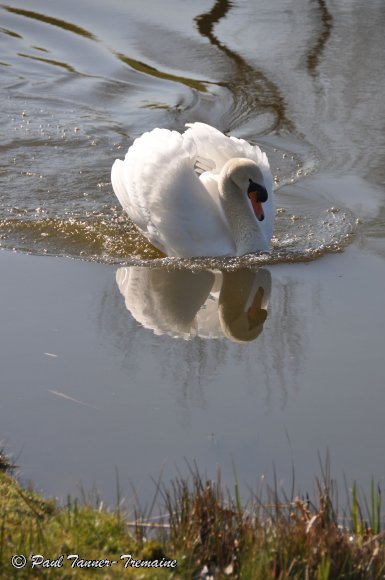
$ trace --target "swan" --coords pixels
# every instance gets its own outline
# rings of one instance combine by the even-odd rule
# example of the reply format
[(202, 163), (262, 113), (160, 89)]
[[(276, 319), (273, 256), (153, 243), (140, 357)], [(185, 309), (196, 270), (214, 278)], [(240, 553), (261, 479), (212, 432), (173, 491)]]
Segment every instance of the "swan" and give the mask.
[(197, 257), (238, 256), (257, 251), (269, 251), (275, 212), (272, 188), (272, 178), (267, 157), (258, 146), (252, 145), (245, 140), (226, 136), (218, 130), (204, 123), (196, 122), (186, 125), (187, 129), (183, 134), (162, 128), (155, 128), (136, 139), (126, 154), (124, 161), (117, 159), (112, 166), (111, 179), (114, 192), (123, 208), (135, 224), (153, 245), (167, 256), (186, 258)]

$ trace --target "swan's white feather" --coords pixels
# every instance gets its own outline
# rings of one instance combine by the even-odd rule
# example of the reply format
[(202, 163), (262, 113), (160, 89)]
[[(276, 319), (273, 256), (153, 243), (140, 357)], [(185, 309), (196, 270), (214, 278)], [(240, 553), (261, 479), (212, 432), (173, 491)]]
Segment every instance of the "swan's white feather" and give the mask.
[(269, 164), (266, 154), (262, 152), (258, 146), (253, 146), (245, 140), (226, 136), (218, 130), (204, 123), (197, 122), (186, 124), (189, 128), (184, 135), (187, 140), (192, 140), (195, 144), (200, 157), (212, 160), (215, 165), (214, 173), (219, 173), (224, 164), (231, 158), (248, 158), (253, 160), (257, 163), (263, 174), (265, 182), (266, 188), (272, 188), (272, 181)]
[(126, 154), (124, 161), (116, 160), (112, 168), (111, 179), (114, 191), (124, 209), (153, 245), (168, 255), (182, 257), (232, 255), (236, 254), (236, 247), (219, 201), (218, 182), (219, 174), (225, 162), (235, 157), (244, 157), (254, 160), (260, 168), (267, 188), (271, 191), (271, 176), (266, 155), (258, 148), (241, 139), (227, 137), (217, 130), (203, 123), (192, 123), (184, 134), (174, 131), (158, 128), (144, 134), (135, 141)]

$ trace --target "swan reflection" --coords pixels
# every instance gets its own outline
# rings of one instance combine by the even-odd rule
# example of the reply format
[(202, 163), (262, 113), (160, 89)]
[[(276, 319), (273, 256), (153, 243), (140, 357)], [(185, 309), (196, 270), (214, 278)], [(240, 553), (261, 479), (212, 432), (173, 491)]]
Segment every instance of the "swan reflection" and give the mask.
[(157, 334), (165, 334), (179, 338), (190, 339), (196, 336), (204, 338), (218, 338), (225, 337), (235, 342), (243, 342), (255, 340), (262, 331), (267, 315), (267, 311), (271, 290), (271, 273), (265, 269), (245, 269), (232, 272), (206, 270), (196, 273), (189, 270), (167, 270), (163, 268), (149, 268), (136, 266), (118, 268), (116, 275), (117, 285), (125, 300), (126, 308), (141, 325)]

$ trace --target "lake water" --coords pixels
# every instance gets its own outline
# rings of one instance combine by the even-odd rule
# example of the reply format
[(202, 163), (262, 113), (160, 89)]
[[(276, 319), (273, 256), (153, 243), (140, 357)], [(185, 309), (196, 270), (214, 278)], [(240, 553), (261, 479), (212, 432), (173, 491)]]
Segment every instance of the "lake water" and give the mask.
[[(384, 8), (382, 0), (364, 4), (350, 0), (340, 2), (221, 0), (144, 2), (117, 0), (13, 1), (0, 5), (0, 95), (2, 106), (0, 177), (0, 345), (0, 437), (17, 459), (23, 478), (32, 480), (44, 493), (61, 497), (95, 485), (107, 502), (114, 502), (117, 470), (124, 495), (131, 497), (131, 483), (147, 501), (161, 472), (165, 481), (195, 461), (201, 471), (214, 478), (218, 467), (227, 486), (234, 483), (233, 462), (243, 491), (276, 470), (283, 487), (290, 488), (293, 463), (298, 489), (309, 490), (319, 472), (318, 454), (330, 453), (333, 476), (366, 486), (372, 476), (382, 483), (385, 397), (385, 267), (385, 126)], [(269, 156), (276, 187), (277, 218), (271, 255), (252, 255), (239, 259), (183, 260), (162, 258), (137, 232), (119, 208), (110, 183), (110, 166), (142, 132), (157, 126), (180, 130), (190, 121), (205, 121), (226, 132), (258, 143)]]

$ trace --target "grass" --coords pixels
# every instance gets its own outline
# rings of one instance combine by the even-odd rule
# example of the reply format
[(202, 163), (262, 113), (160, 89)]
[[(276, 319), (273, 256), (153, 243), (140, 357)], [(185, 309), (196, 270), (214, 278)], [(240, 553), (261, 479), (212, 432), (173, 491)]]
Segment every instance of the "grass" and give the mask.
[[(132, 522), (121, 506), (119, 485), (117, 508), (111, 511), (105, 509), (97, 498), (83, 498), (81, 502), (68, 498), (66, 504), (61, 506), (55, 501), (43, 498), (32, 490), (23, 488), (11, 472), (15, 468), (0, 451), (0, 578), (78, 578), (94, 576), (100, 578), (209, 578), (282, 579), (289, 578), (326, 580), (342, 578), (351, 579), (368, 579), (385, 577), (385, 550), (381, 519), (381, 493), (372, 480), (369, 502), (361, 500), (356, 484), (352, 486), (350, 506), (343, 514), (338, 513), (335, 486), (327, 470), (322, 470), (322, 477), (316, 481), (316, 500), (312, 501), (307, 497), (288, 496), (274, 483), (273, 487), (260, 486), (245, 506), (241, 502), (235, 468), (233, 493), (226, 492), (219, 476), (213, 481), (204, 479), (195, 467), (189, 466), (190, 472), (187, 478), (176, 478), (167, 486), (156, 480), (156, 496), (147, 510), (141, 509), (138, 499)], [(23, 554), (28, 558), (35, 553), (54, 560), (64, 555), (61, 567), (31, 567), (31, 561), (19, 571), (11, 567), (11, 556)], [(120, 562), (121, 554), (129, 554), (135, 559), (163, 562), (177, 560), (177, 568), (123, 568), (127, 558)], [(117, 561), (114, 565), (97, 570), (71, 566), (74, 560), (66, 560), (69, 554), (78, 554), (80, 559)], [(155, 507), (165, 514), (159, 520), (153, 517)]]

